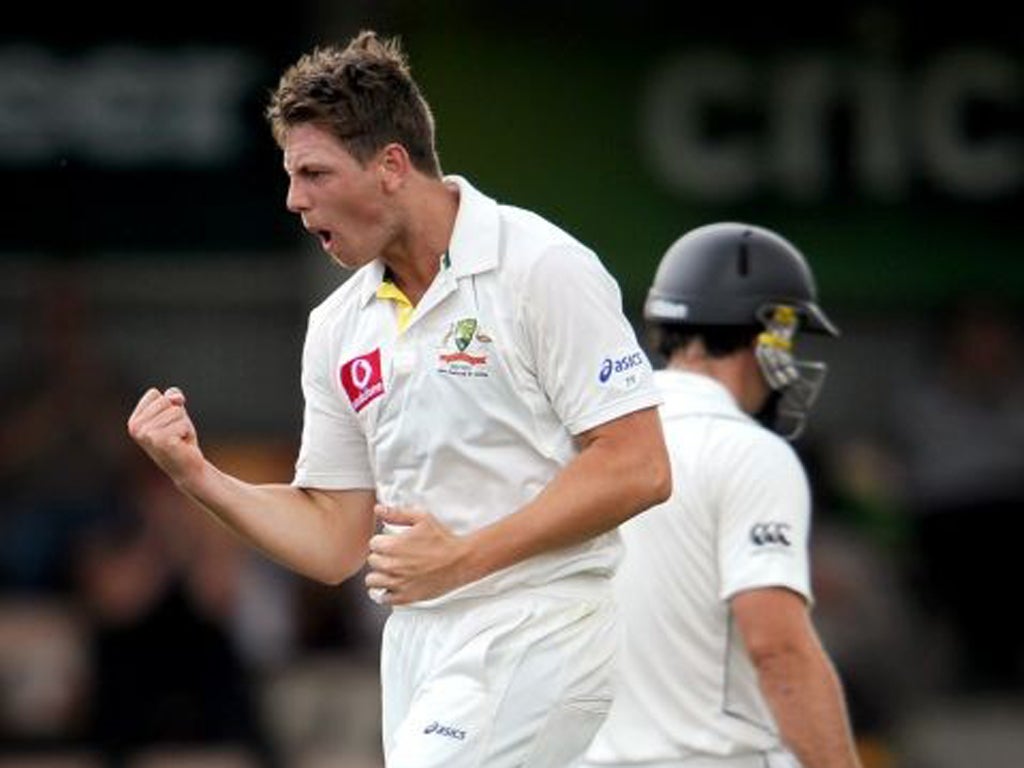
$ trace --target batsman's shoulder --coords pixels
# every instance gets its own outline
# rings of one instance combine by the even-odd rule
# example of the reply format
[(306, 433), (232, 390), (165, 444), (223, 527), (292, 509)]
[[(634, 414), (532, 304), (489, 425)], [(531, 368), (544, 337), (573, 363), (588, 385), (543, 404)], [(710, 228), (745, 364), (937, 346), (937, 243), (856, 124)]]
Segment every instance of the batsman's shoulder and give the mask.
[(774, 432), (755, 422), (751, 422), (745, 434), (745, 450), (741, 451), (744, 463), (749, 463), (755, 466), (769, 468), (780, 477), (791, 478), (804, 473), (803, 466), (793, 445)]

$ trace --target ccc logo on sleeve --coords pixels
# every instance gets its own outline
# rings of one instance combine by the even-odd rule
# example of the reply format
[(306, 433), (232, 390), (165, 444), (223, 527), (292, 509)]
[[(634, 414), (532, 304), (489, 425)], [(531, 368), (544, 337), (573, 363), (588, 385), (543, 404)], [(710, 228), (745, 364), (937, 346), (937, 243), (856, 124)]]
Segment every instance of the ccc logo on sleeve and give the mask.
[(791, 546), (791, 541), (789, 537), (790, 524), (783, 522), (764, 522), (755, 524), (751, 527), (749, 536), (752, 543), (757, 546), (773, 545), (786, 546)]

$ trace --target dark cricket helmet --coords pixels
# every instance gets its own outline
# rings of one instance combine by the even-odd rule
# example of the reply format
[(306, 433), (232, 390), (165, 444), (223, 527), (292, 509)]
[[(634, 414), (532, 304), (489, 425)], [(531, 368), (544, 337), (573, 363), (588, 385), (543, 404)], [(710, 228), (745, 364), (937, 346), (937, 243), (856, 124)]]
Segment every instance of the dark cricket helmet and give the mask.
[(644, 318), (650, 324), (745, 325), (764, 322), (766, 312), (779, 305), (792, 306), (800, 314), (800, 330), (837, 336), (840, 332), (817, 304), (817, 287), (812, 273), (801, 252), (785, 238), (765, 228), (743, 223), (726, 222), (706, 225), (690, 231), (673, 243), (662, 258), (644, 306)]

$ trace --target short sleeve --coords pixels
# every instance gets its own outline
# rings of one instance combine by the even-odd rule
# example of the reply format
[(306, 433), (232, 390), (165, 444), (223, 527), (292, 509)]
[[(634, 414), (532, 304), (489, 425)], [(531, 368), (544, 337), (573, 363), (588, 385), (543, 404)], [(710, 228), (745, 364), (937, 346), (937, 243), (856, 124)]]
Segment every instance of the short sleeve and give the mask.
[(342, 399), (333, 381), (328, 328), (326, 322), (319, 322), (315, 312), (311, 315), (304, 346), (302, 368), (302, 389), (304, 397), (304, 418), (301, 446), (292, 485), (302, 487), (338, 490), (361, 488), (372, 490), (375, 486), (366, 439), (358, 422), (347, 402)]
[(534, 359), (538, 380), (558, 416), (570, 433), (575, 435), (629, 413), (661, 404), (661, 397), (653, 384), (651, 364), (639, 344), (635, 332), (622, 312), (621, 295), (617, 284), (594, 254), (577, 245), (563, 245), (548, 249), (533, 266), (526, 280), (526, 297), (522, 305), (520, 324)]
[(726, 600), (740, 592), (755, 588), (778, 586), (789, 588), (810, 600), (808, 541), (810, 521), (810, 493), (805, 471), (790, 446), (774, 434), (756, 427), (744, 425), (739, 428), (741, 447), (735, 449), (732, 460), (717, 462), (717, 495), (719, 530), (718, 545), (721, 599)]

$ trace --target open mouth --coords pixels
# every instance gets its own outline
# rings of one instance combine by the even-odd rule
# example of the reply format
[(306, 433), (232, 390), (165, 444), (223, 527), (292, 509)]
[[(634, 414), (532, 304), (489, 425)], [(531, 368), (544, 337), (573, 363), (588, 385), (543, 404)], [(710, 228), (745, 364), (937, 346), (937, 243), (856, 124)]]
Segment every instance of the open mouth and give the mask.
[(316, 230), (315, 233), (319, 239), (323, 248), (326, 250), (330, 248), (333, 238), (332, 233), (328, 230)]

